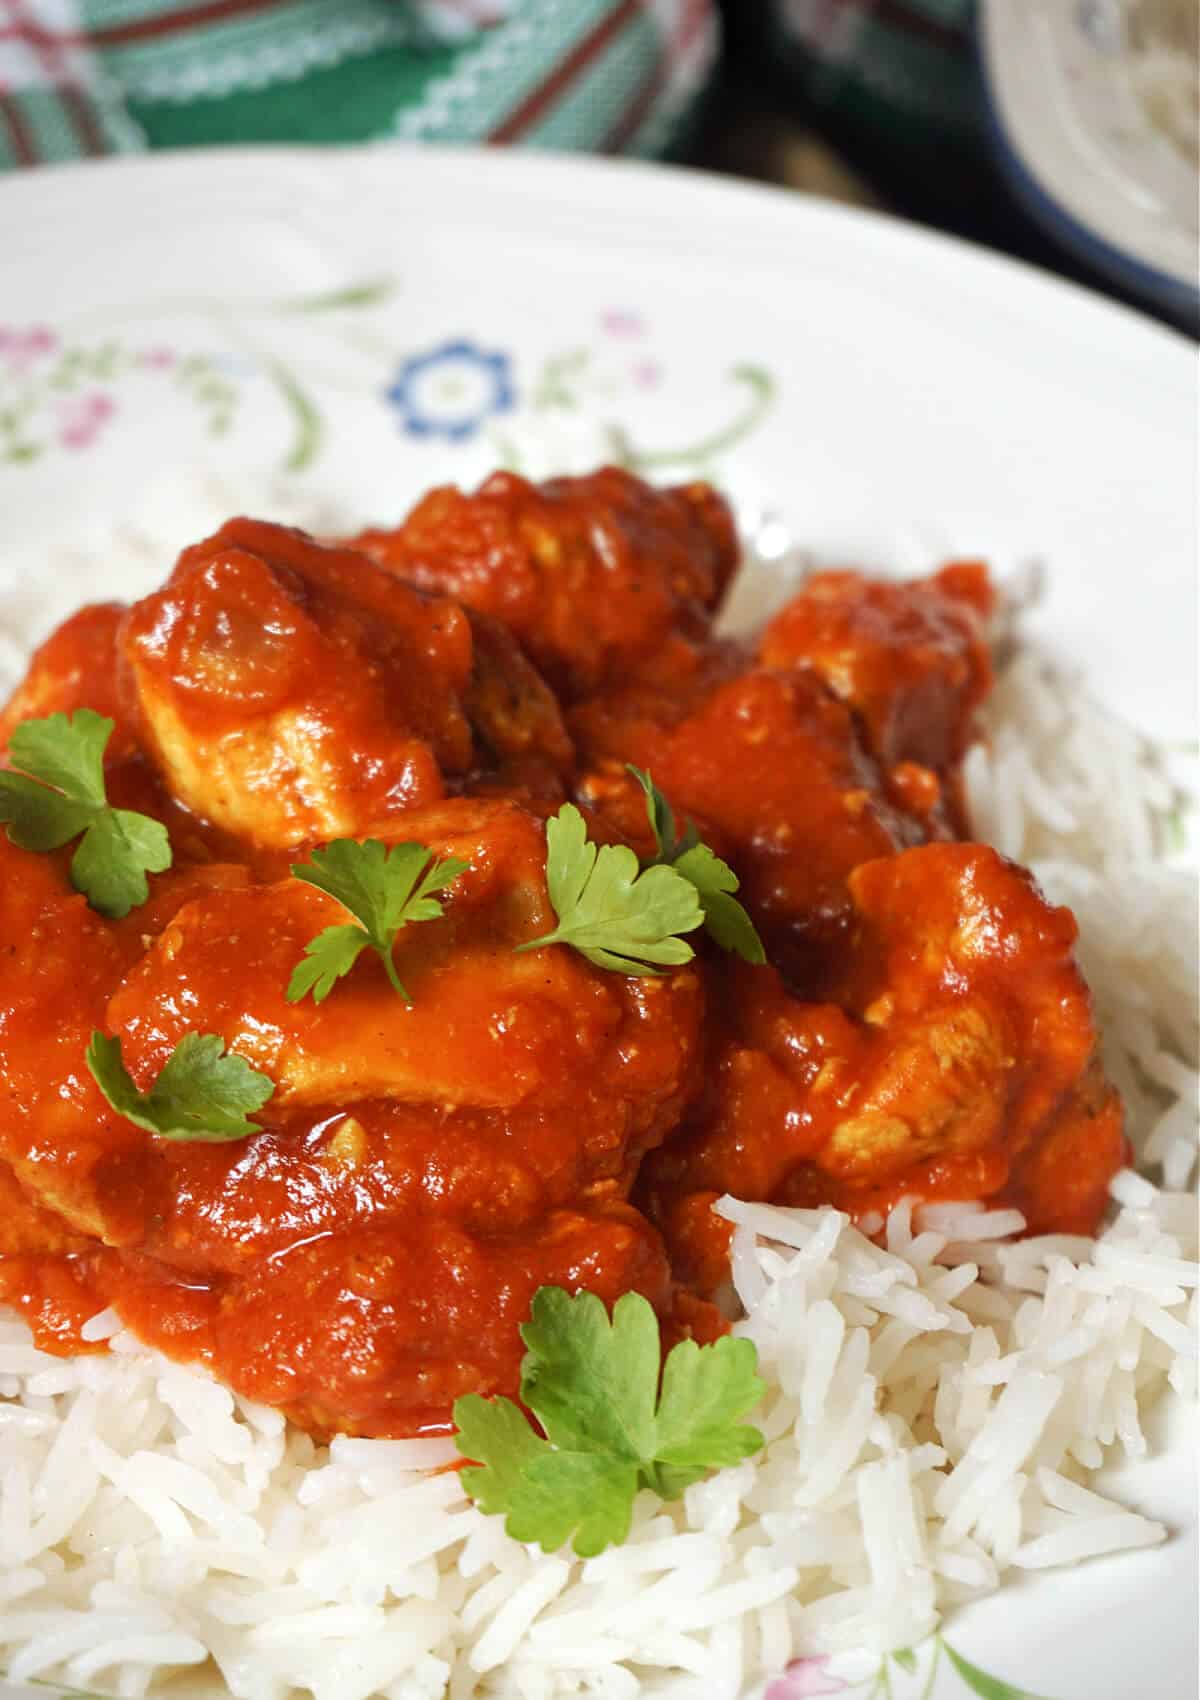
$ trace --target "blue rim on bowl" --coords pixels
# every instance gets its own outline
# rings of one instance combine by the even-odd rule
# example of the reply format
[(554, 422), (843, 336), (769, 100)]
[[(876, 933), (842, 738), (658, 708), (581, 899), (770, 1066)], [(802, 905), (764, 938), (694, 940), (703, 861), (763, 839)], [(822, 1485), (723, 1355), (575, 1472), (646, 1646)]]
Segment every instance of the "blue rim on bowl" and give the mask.
[(1049, 160), (1024, 147), (1004, 116), (1002, 69), (989, 49), (987, 22), (988, 6), (985, 0), (975, 16), (974, 43), (982, 90), (987, 133), (998, 165), (1015, 196), (1048, 237), (1126, 293), (1194, 327), (1200, 318), (1200, 257), (1193, 280), (1151, 263), (1102, 233), (1077, 212), (1047, 182)]

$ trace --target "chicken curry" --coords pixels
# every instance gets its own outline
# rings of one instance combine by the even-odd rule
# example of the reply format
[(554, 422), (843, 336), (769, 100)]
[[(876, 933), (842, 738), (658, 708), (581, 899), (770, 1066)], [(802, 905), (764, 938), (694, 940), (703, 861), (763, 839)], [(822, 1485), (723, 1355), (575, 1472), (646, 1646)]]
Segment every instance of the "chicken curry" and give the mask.
[[(1124, 1152), (1121, 1105), (1103, 1075), (1070, 912), (1047, 905), (1029, 874), (969, 836), (957, 773), (991, 680), (987, 631), (993, 596), (984, 567), (961, 562), (913, 584), (821, 571), (754, 638), (730, 641), (712, 628), (739, 561), (731, 514), (707, 485), (658, 490), (615, 468), (540, 485), (499, 473), (472, 495), (436, 489), (398, 527), (334, 541), (240, 518), (183, 553), (163, 588), (136, 604), (87, 606), (42, 645), (0, 723), (12, 773), (23, 727), (87, 710), (111, 724), (103, 750), (104, 831), (150, 834), (140, 902), (99, 904), (82, 886), (75, 841), (33, 848), (12, 823), (0, 843), (0, 1297), (23, 1310), (47, 1350), (82, 1350), (81, 1323), (109, 1304), (141, 1338), (320, 1434), (399, 1436), (444, 1430), (460, 1394), (516, 1392), (520, 1327), (541, 1285), (650, 1299), (669, 1338), (719, 1336), (730, 1227), (711, 1208), (723, 1193), (796, 1205), (834, 1204), (869, 1225), (897, 1199), (994, 1199), (1020, 1206), (1033, 1230), (1092, 1231)], [(660, 865), (653, 796), (730, 871), (760, 953), (724, 949), (715, 925), (643, 972), (564, 942), (547, 826), (574, 805), (584, 860), (616, 845)], [(262, 1077), (269, 1096), (241, 1137), (169, 1137), (129, 1112), (197, 1033)], [(383, 944), (346, 939), (347, 906), (313, 872), (337, 842), (420, 855), (440, 876)], [(315, 995), (296, 995), (296, 966), (332, 931), (338, 960)], [(101, 1088), (92, 1036), (118, 1042), (129, 1102)]]

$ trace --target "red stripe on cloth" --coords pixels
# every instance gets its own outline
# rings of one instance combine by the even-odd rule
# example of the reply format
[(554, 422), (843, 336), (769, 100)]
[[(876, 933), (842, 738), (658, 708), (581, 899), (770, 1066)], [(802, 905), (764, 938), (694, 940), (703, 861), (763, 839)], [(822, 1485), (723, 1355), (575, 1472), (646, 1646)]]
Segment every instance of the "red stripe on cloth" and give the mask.
[(668, 69), (664, 54), (658, 58), (650, 73), (644, 80), (623, 113), (600, 144), (600, 151), (606, 153), (618, 152), (637, 131), (648, 115), (668, 79)]
[(672, 44), (673, 51), (677, 54), (682, 54), (689, 50), (700, 31), (709, 21), (714, 11), (710, 0), (685, 0), (678, 20)]
[(23, 39), (36, 48), (54, 49), (92, 45), (115, 46), (177, 32), (239, 16), (271, 9), (284, 4), (288, 0), (207, 0), (207, 3), (186, 7), (173, 13), (154, 16), (84, 32), (52, 30), (36, 22), (0, 29), (0, 39)]
[(588, 34), (581, 39), (547, 79), (528, 95), (487, 137), (488, 144), (496, 145), (511, 142), (527, 131), (556, 101), (561, 94), (584, 68), (602, 53), (623, 27), (644, 10), (644, 0), (624, 0)]
[(669, 80), (673, 67), (672, 60), (683, 56), (691, 47), (702, 27), (709, 21), (711, 14), (710, 0), (685, 0), (673, 33), (670, 50), (660, 54), (653, 68), (634, 95), (625, 111), (610, 130), (600, 146), (600, 151), (607, 153), (617, 152), (631, 139), (648, 116), (657, 98)]
[(85, 152), (90, 156), (102, 155), (109, 151), (98, 120), (94, 103), (85, 89), (75, 82), (65, 82), (58, 85), (56, 91), (59, 95), (76, 134)]
[(77, 32), (54, 32), (34, 20), (19, 24), (8, 23), (0, 26), (0, 41), (19, 40), (26, 43), (38, 51), (45, 49), (56, 50), (63, 47), (86, 46), (90, 38)]
[(0, 30), (0, 40), (20, 40), (30, 47), (38, 56), (44, 70), (51, 70), (55, 68), (59, 51), (68, 46), (85, 44), (87, 38), (77, 33), (52, 31), (26, 12), (21, 0), (0, 0), (0, 9), (9, 20)]
[(32, 132), (19, 105), (6, 88), (0, 85), (0, 119), (7, 134), (17, 163), (23, 166), (32, 166), (38, 162), (38, 156)]
[(234, 17), (272, 9), (287, 2), (284, 0), (207, 0), (207, 3), (186, 7), (174, 12), (101, 28), (90, 33), (90, 39), (98, 45), (109, 46), (170, 34)]
[(46, 39), (34, 20), (28, 14), (23, 0), (3, 0), (8, 15), (15, 23), (16, 30), (30, 44), (40, 63), (48, 84), (61, 103), (65, 114), (84, 153), (93, 156), (107, 151), (91, 96), (78, 79), (73, 77), (65, 61), (65, 50), (62, 43)]

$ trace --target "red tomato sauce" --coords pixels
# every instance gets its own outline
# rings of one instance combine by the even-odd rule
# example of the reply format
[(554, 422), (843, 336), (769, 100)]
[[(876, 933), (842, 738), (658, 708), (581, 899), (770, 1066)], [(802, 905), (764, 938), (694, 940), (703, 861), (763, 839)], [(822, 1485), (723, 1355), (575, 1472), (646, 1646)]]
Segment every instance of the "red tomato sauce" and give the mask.
[[(166, 825), (174, 862), (123, 920), (105, 920), (72, 886), (70, 847), (42, 854), (0, 843), (0, 1296), (26, 1316), (44, 1350), (79, 1352), (84, 1321), (110, 1303), (142, 1340), (281, 1410), (315, 1434), (406, 1435), (444, 1431), (460, 1394), (515, 1393), (531, 1296), (543, 1285), (650, 1299), (669, 1338), (714, 1338), (726, 1325), (712, 1301), (727, 1278), (728, 1227), (710, 1208), (723, 1193), (793, 1205), (834, 1204), (867, 1222), (899, 1199), (995, 1199), (1020, 1205), (1035, 1230), (1091, 1231), (1124, 1153), (1121, 1104), (1101, 1072), (1089, 997), (1074, 960), (1074, 919), (1045, 902), (1028, 874), (967, 835), (957, 773), (990, 681), (987, 571), (967, 562), (907, 585), (842, 572), (814, 575), (755, 639), (720, 641), (711, 625), (738, 565), (732, 518), (707, 485), (658, 491), (615, 469), (540, 486), (498, 475), (474, 495), (433, 491), (400, 526), (334, 544), (242, 519), (186, 551), (163, 588), (137, 604), (85, 608), (45, 642), (0, 720), (0, 747), (23, 720), (91, 707), (116, 723), (105, 757), (109, 800)], [(769, 965), (745, 964), (696, 932), (694, 960), (661, 975), (629, 976), (600, 968), (567, 945), (516, 953), (558, 924), (547, 886), (545, 820), (568, 799), (582, 806), (592, 840), (656, 852), (631, 762), (650, 772), (672, 806), (734, 870)], [(308, 941), (350, 916), (289, 868), (337, 837), (417, 843), (468, 865), (446, 890), (442, 917), (400, 931), (393, 964), (412, 1001), (402, 1002), (369, 949), (321, 1003), (286, 996)], [(112, 1110), (84, 1063), (92, 1032), (118, 1036), (134, 1084), (146, 1092), (187, 1032), (213, 1033), (274, 1083), (254, 1134), (225, 1142), (162, 1139)]]

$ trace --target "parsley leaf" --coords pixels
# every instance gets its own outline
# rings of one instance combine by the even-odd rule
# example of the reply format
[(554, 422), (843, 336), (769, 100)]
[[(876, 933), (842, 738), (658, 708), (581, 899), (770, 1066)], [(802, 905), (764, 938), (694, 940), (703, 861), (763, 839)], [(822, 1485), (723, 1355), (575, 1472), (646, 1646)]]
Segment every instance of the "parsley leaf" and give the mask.
[(678, 836), (676, 818), (669, 802), (647, 773), (632, 764), (626, 764), (626, 768), (645, 793), (649, 821), (657, 846), (657, 860), (672, 866), (678, 858), (699, 844), (699, 834), (693, 823), (687, 820), (682, 836)]
[(293, 876), (332, 895), (360, 924), (328, 927), (309, 942), (290, 979), (286, 996), (293, 1003), (311, 992), (315, 1003), (321, 1003), (339, 978), (348, 973), (364, 949), (373, 948), (382, 960), (392, 986), (406, 1003), (413, 1001), (396, 974), (392, 952), (397, 933), (410, 923), (436, 919), (444, 913), (441, 901), (432, 895), (468, 869), (469, 864), (450, 857), (437, 862), (428, 848), (413, 841), (387, 848), (381, 841), (340, 839), (313, 853), (309, 863), (292, 865)]
[(700, 926), (704, 916), (694, 887), (671, 868), (659, 866), (640, 871), (635, 853), (626, 846), (597, 846), (587, 840), (585, 820), (574, 805), (565, 804), (547, 823), (547, 886), (559, 924), (554, 931), (516, 947), (518, 953), (559, 942), (573, 947), (598, 967), (632, 976), (655, 974), (661, 966), (676, 966), (691, 960), (695, 952), (680, 936)]
[(259, 1124), (248, 1119), (248, 1113), (260, 1109), (274, 1093), (274, 1083), (235, 1053), (226, 1053), (223, 1039), (216, 1035), (188, 1032), (175, 1048), (148, 1093), (140, 1092), (125, 1068), (120, 1039), (94, 1031), (86, 1055), (87, 1067), (112, 1109), (138, 1126), (167, 1139), (220, 1142), (241, 1138), (259, 1130)]
[(364, 930), (354, 925), (339, 925), (327, 928), (313, 938), (305, 948), (304, 956), (291, 975), (286, 994), (289, 1001), (300, 1001), (310, 990), (315, 1004), (320, 1004), (329, 994), (337, 980), (349, 972), (363, 950), (370, 946), (370, 938)]
[(119, 918), (144, 903), (149, 893), (145, 871), (161, 872), (171, 864), (171, 853), (167, 833), (160, 823), (137, 812), (107, 808), (95, 817), (82, 839), (71, 864), (71, 878), (76, 887), (86, 893), (92, 906), (107, 916)]
[(739, 882), (732, 869), (705, 844), (699, 843), (679, 856), (672, 866), (696, 888), (704, 914), (705, 929), (722, 949), (738, 955), (749, 963), (762, 966), (767, 960), (763, 944), (748, 913), (732, 894), (738, 890)]
[(627, 769), (645, 793), (649, 820), (659, 852), (652, 866), (668, 865), (690, 882), (697, 891), (704, 914), (704, 928), (720, 947), (759, 966), (767, 961), (765, 950), (749, 915), (732, 894), (739, 889), (739, 881), (731, 868), (700, 840), (695, 824), (688, 820), (680, 837), (672, 807), (647, 773), (628, 763)]
[(70, 716), (60, 713), (41, 719), (25, 720), (15, 728), (10, 741), (10, 752), (14, 765), (83, 804), (102, 809), (106, 803), (103, 756), (114, 727), (113, 721), (84, 707)]
[(464, 1488), (485, 1513), (505, 1515), (510, 1536), (553, 1552), (574, 1534), (574, 1551), (586, 1558), (627, 1539), (636, 1492), (646, 1487), (664, 1499), (674, 1499), (711, 1470), (738, 1462), (763, 1447), (762, 1433), (738, 1420), (761, 1399), (765, 1386), (756, 1374), (757, 1354), (751, 1341), (726, 1337), (704, 1347), (681, 1341), (667, 1356), (659, 1385), (661, 1348), (656, 1313), (642, 1296), (629, 1292), (616, 1301), (610, 1320), (598, 1296), (543, 1286), (534, 1297), (530, 1321), (520, 1329), (526, 1347), (519, 1396), (540, 1424), (540, 1434), (511, 1399), (466, 1395), (454, 1403), (458, 1452), (473, 1462), (461, 1472)]
[(171, 866), (172, 856), (167, 830), (161, 823), (141, 813), (113, 808), (107, 801), (102, 757), (115, 726), (112, 720), (84, 707), (69, 716), (63, 713), (21, 722), (12, 733), (8, 749), (14, 770), (0, 771), (0, 822), (5, 823), (9, 840), (20, 848), (40, 852), (56, 849), (83, 834), (70, 866), (71, 882), (98, 912), (119, 919), (147, 900), (147, 872), (161, 872)]

